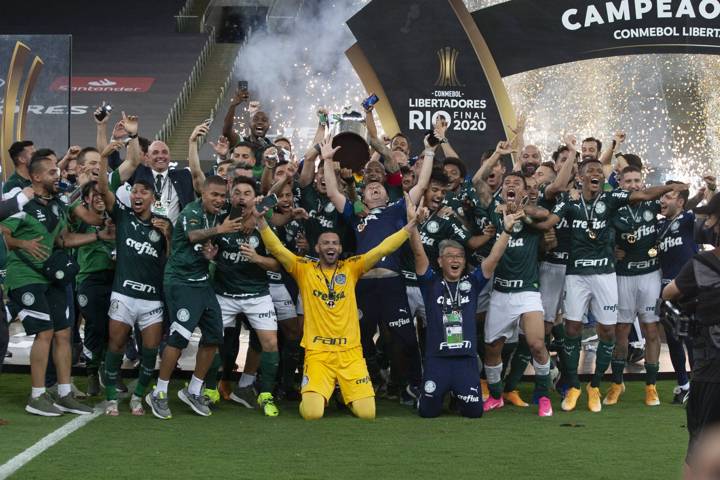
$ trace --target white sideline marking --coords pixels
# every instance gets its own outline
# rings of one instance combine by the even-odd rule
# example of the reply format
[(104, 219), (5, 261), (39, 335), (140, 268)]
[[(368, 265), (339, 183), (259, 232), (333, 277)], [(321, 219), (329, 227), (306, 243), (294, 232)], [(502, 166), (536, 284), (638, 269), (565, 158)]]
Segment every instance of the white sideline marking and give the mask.
[(33, 445), (0, 466), (0, 480), (7, 478), (49, 448), (58, 443), (75, 431), (81, 428), (103, 413), (101, 409), (96, 409), (92, 414), (79, 416), (61, 427), (45, 436)]

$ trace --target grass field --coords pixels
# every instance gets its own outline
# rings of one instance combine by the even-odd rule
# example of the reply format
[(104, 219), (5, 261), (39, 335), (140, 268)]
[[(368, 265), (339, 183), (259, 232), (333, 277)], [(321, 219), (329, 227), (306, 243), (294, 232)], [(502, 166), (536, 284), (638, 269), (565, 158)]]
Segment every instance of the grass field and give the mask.
[[(631, 382), (619, 405), (605, 408), (601, 414), (592, 414), (585, 409), (586, 394), (581, 397), (582, 409), (569, 413), (560, 412), (558, 397), (552, 398), (556, 414), (550, 418), (537, 418), (535, 408), (520, 409), (510, 406), (477, 420), (466, 420), (449, 413), (435, 420), (419, 419), (411, 409), (386, 400), (378, 400), (378, 419), (366, 423), (330, 406), (325, 419), (315, 422), (302, 421), (297, 412), (297, 403), (280, 404), (281, 417), (270, 419), (231, 403), (223, 403), (209, 419), (196, 416), (176, 398), (177, 384), (171, 385), (172, 420), (160, 421), (147, 412), (145, 417), (132, 417), (125, 402), (118, 418), (99, 416), (26, 464), (12, 478), (33, 479), (78, 478), (85, 479), (126, 478), (340, 479), (481, 478), (490, 475), (503, 479), (527, 478), (634, 479), (679, 479), (687, 440), (684, 408), (670, 404), (673, 382), (662, 382), (657, 386), (664, 404), (653, 409), (643, 405), (643, 383)], [(40, 418), (23, 413), (30, 381), (26, 375), (4, 374), (0, 376), (0, 416), (10, 423), (0, 427), (0, 466), (76, 416), (68, 415), (58, 418)], [(524, 396), (530, 397), (528, 384)]]

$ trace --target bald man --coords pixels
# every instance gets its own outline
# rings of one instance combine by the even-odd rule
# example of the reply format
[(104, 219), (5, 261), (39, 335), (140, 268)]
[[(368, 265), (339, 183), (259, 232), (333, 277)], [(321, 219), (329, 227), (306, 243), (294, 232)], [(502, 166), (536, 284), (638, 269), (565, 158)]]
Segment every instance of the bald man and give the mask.
[[(199, 169), (199, 162), (190, 162), (190, 167), (182, 169), (170, 169), (171, 157), (169, 147), (164, 142), (157, 140), (149, 145), (145, 165), (139, 165), (128, 183), (133, 184), (141, 178), (153, 185), (155, 198), (152, 209), (154, 215), (167, 218), (174, 224), (179, 216), (180, 212), (186, 205), (195, 200), (196, 195), (191, 168)], [(191, 144), (196, 142), (200, 136), (196, 127), (190, 139)]]

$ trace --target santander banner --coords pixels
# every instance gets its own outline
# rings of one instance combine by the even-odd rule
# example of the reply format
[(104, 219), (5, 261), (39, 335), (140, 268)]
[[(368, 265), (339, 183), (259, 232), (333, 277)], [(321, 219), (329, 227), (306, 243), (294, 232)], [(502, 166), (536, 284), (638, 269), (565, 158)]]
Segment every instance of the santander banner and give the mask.
[(67, 77), (59, 77), (54, 80), (49, 88), (53, 91), (64, 91), (71, 90), (72, 92), (105, 93), (140, 93), (147, 92), (155, 81), (154, 77), (108, 77), (98, 76), (94, 77), (82, 76), (73, 76), (71, 80), (71, 85), (68, 89), (68, 84)]

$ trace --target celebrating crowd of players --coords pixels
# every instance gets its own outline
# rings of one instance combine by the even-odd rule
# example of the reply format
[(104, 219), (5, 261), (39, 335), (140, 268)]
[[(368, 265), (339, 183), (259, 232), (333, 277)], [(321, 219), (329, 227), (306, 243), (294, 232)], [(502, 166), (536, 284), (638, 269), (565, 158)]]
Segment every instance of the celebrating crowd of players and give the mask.
[[(207, 123), (196, 127), (189, 140), (188, 169), (173, 169), (167, 144), (139, 137), (139, 119), (124, 114), (107, 141), (107, 117), (98, 121), (98, 147), (71, 148), (62, 159), (26, 140), (9, 148), (15, 171), (4, 185), (0, 227), (7, 247), (6, 288), (10, 313), (34, 339), (30, 356), (32, 390), (25, 410), (36, 415), (86, 414), (92, 411), (71, 389), (72, 324), (82, 317), (90, 395), (105, 394), (107, 415), (120, 414), (121, 366), (128, 341), (139, 344), (139, 377), (129, 400), (132, 415), (142, 415), (147, 406), (157, 418), (169, 419), (168, 383), (196, 328), (201, 332), (192, 379), (176, 395), (198, 415), (208, 416), (222, 398), (278, 416), (277, 397), (301, 397), (300, 412), (305, 419), (319, 419), (333, 397), (361, 418), (374, 418), (376, 393), (417, 407), (422, 417), (440, 416), (448, 393), (452, 407), (468, 418), (511, 404), (527, 408), (516, 387), (532, 362), (538, 416), (553, 416), (551, 392), (556, 382), (564, 412), (575, 409), (582, 392), (578, 371), (583, 323), (594, 322), (598, 338), (594, 375), (586, 387), (588, 409), (596, 413), (620, 400), (632, 325), (639, 321), (645, 341), (646, 405), (660, 405), (656, 384), (661, 337), (654, 306), (662, 288), (697, 251), (696, 236), (702, 233), (692, 209), (715, 192), (714, 178), (692, 199), (682, 182), (645, 188), (640, 158), (619, 152), (625, 135), (618, 133), (605, 151), (598, 139), (566, 136), (550, 161), (543, 161), (537, 147), (523, 144), (522, 118), (513, 139), (482, 155), (481, 167), (472, 175), (452, 148), (441, 116), (419, 151), (401, 133), (390, 139), (378, 139), (371, 109), (365, 113), (373, 154), (359, 174), (340, 166), (322, 109), (314, 144), (304, 153), (294, 152), (287, 138), (268, 139), (269, 116), (253, 106), (246, 137), (233, 132), (234, 109), (248, 99), (246, 90), (235, 96), (225, 121), (224, 134), (213, 147), (218, 157), (212, 172), (202, 173), (197, 144), (209, 132)], [(689, 387), (684, 343), (666, 334), (678, 380), (674, 402), (683, 402)], [(251, 330), (250, 345), (239, 381), (232, 381), (241, 327)], [(609, 366), (613, 380), (603, 399), (599, 386)], [(701, 213), (718, 217), (711, 201)], [(49, 359), (57, 379), (48, 382)], [(556, 364), (560, 372), (557, 382), (550, 380)], [(154, 389), (149, 390), (160, 358)], [(549, 351), (559, 352), (554, 365)]]

